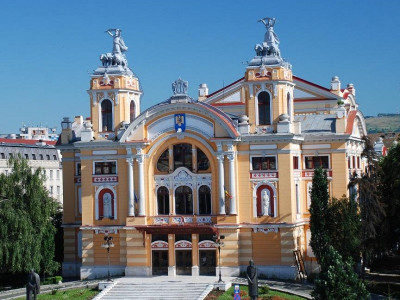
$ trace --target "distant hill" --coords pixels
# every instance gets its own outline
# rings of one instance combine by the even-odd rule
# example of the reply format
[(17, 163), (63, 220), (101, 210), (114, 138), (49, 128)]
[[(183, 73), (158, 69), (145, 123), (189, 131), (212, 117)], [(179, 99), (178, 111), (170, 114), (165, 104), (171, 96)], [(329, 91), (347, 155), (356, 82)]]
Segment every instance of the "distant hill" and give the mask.
[(368, 132), (369, 133), (391, 132), (400, 132), (400, 114), (386, 114), (380, 113), (382, 114), (377, 114), (379, 115), (375, 117), (369, 116), (365, 117), (366, 124)]

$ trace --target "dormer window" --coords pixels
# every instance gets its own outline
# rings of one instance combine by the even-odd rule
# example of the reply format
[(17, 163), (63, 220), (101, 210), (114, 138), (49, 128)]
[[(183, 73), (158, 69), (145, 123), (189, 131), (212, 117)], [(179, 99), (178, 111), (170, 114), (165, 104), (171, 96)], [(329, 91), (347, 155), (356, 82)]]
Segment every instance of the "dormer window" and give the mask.
[(258, 125), (271, 125), (271, 103), (270, 94), (264, 91), (259, 93), (258, 98)]

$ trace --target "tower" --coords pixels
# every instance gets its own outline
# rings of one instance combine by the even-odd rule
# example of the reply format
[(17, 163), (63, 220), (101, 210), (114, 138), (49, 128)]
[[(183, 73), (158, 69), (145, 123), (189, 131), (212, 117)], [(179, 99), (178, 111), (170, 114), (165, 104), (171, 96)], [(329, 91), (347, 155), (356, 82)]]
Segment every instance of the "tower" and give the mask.
[(295, 130), (292, 125), (293, 117), (293, 95), (294, 85), (292, 75), (291, 64), (282, 59), (279, 47), (279, 39), (274, 30), (275, 18), (265, 18), (258, 21), (263, 23), (267, 30), (262, 44), (255, 45), (256, 56), (249, 62), (245, 75), (245, 80), (247, 84), (248, 100), (246, 104), (246, 110), (251, 126), (250, 131), (253, 133), (265, 133), (282, 132), (291, 133)]
[(140, 113), (140, 100), (142, 93), (140, 86), (139, 80), (129, 67), (125, 54), (128, 49), (122, 38), (120, 29), (110, 29), (106, 31), (113, 39), (113, 49), (111, 53), (100, 54), (100, 59), (102, 66), (98, 67), (91, 76), (90, 87), (88, 91), (90, 96), (91, 112), (91, 121), (93, 125), (95, 139), (112, 138), (117, 134), (119, 129), (132, 122)]

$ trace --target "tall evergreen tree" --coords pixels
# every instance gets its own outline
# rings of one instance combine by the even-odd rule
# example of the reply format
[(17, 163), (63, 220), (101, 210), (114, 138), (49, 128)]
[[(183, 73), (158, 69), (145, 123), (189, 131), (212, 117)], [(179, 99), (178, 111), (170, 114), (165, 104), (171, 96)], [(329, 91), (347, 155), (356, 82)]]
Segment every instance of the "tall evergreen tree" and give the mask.
[(311, 237), (310, 244), (316, 257), (318, 262), (320, 263), (322, 257), (325, 252), (330, 244), (330, 240), (328, 226), (328, 203), (329, 199), (327, 173), (320, 167), (315, 169), (312, 184), (311, 198), (310, 213), (310, 223)]
[(320, 263), (321, 270), (319, 275), (315, 282), (315, 287), (312, 294), (315, 299), (322, 300), (360, 300), (369, 299), (369, 294), (363, 282), (359, 280), (353, 269), (353, 263), (351, 258), (347, 261), (343, 260), (339, 253), (335, 250), (333, 246), (329, 246), (323, 256)]
[(18, 156), (9, 160), (9, 164), (11, 171), (10, 175), (0, 174), (0, 181), (0, 273), (12, 273), (27, 272), (32, 268), (41, 273), (45, 272), (51, 273), (58, 269), (59, 264), (54, 261), (54, 236), (56, 229), (52, 223), (59, 207), (58, 203), (54, 199), (50, 197), (44, 185), (44, 176), (41, 168), (34, 170), (28, 166), (28, 161)]
[(367, 137), (363, 137), (365, 147), (362, 156), (366, 159), (367, 163), (366, 169), (359, 179), (355, 174), (349, 185), (358, 187), (359, 197), (359, 201), (361, 220), (361, 249), (364, 266), (369, 266), (376, 253), (382, 251), (386, 243), (384, 238), (386, 229), (383, 225), (383, 221), (385, 217), (385, 210), (381, 195), (382, 194), (381, 179), (382, 172), (379, 163), (379, 158), (374, 149), (372, 141)]
[(331, 244), (340, 255), (342, 256), (343, 260), (347, 261), (351, 258), (354, 262), (358, 262), (360, 258), (360, 230), (361, 228), (360, 217), (357, 203), (353, 200), (344, 197), (340, 199), (333, 198), (329, 201), (327, 217), (327, 228), (329, 237)]
[(381, 187), (380, 189), (383, 203), (385, 204), (386, 218), (384, 219), (383, 226), (386, 230), (386, 234), (384, 234), (386, 243), (386, 249), (390, 250), (400, 242), (400, 217), (399, 219), (400, 211), (400, 144), (396, 144), (389, 149), (387, 156), (383, 158), (380, 165), (382, 169), (381, 176)]

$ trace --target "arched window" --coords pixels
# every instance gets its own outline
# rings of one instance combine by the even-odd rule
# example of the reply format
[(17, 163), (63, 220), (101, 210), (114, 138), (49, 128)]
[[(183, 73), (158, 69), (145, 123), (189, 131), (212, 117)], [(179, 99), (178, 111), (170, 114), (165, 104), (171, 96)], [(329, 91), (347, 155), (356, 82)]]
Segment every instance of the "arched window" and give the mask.
[(169, 213), (169, 192), (167, 188), (163, 186), (157, 189), (157, 198), (158, 214), (161, 215), (168, 215)]
[(130, 122), (134, 122), (133, 121), (135, 117), (135, 104), (133, 100), (130, 103)]
[(258, 125), (270, 125), (271, 123), (271, 115), (270, 96), (268, 92), (262, 91), (264, 92), (259, 93), (258, 98)]
[(199, 188), (198, 192), (199, 210), (199, 214), (202, 215), (210, 215), (211, 213), (211, 191), (209, 187), (205, 185), (203, 185)]
[(184, 143), (182, 144), (177, 144), (173, 146), (174, 166), (174, 170), (175, 170), (180, 167), (185, 167), (191, 171), (192, 171), (192, 146), (189, 144)]
[(209, 169), (210, 163), (207, 157), (204, 152), (201, 149), (197, 149), (197, 170), (200, 171), (204, 171)]
[(186, 186), (179, 186), (175, 191), (175, 210), (176, 214), (193, 214), (193, 200), (192, 191), (190, 187)]
[(157, 170), (161, 172), (168, 172), (169, 168), (169, 151), (167, 148), (160, 156), (157, 162)]
[(273, 190), (270, 186), (266, 185), (261, 185), (257, 190), (257, 216), (264, 216), (268, 215), (270, 216), (274, 216), (274, 194)]
[(289, 117), (289, 121), (291, 118), (291, 104), (290, 99), (291, 101), (290, 93), (287, 93), (287, 114)]
[(107, 188), (104, 188), (99, 192), (98, 197), (98, 205), (99, 219), (107, 218), (112, 219), (114, 219), (115, 214), (114, 209), (114, 192)]
[(112, 117), (112, 103), (111, 101), (106, 99), (107, 100), (103, 100), (101, 104), (101, 114), (102, 128), (101, 128), (103, 132), (106, 131), (111, 131), (113, 130)]

